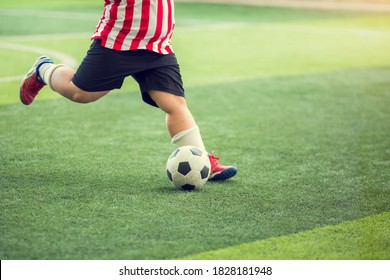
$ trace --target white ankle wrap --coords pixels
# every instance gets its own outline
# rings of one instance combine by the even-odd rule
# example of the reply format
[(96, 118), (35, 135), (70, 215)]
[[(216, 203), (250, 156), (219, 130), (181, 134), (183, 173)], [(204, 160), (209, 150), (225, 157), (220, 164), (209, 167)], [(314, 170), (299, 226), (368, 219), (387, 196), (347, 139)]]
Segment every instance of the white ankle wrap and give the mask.
[(206, 151), (203, 142), (200, 132), (199, 128), (197, 125), (193, 127), (183, 131), (175, 135), (172, 139), (172, 143), (176, 144), (179, 147), (188, 145), (197, 147), (203, 150), (204, 151)]

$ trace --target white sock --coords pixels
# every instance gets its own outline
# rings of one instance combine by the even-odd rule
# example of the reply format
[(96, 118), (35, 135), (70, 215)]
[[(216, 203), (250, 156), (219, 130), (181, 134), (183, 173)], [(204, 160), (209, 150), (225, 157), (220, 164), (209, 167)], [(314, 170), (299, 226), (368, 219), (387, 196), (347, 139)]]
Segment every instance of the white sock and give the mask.
[(38, 70), (39, 74), (39, 75), (44, 83), (50, 86), (50, 88), (52, 88), (51, 83), (51, 77), (55, 69), (59, 68), (57, 67), (62, 67), (66, 65), (62, 64), (59, 64), (45, 63), (41, 65)]
[(189, 129), (183, 131), (175, 135), (172, 139), (172, 143), (176, 144), (178, 148), (179, 147), (186, 146), (188, 145), (197, 147), (203, 150), (204, 151), (206, 151), (203, 142), (200, 132), (199, 128), (197, 125)]

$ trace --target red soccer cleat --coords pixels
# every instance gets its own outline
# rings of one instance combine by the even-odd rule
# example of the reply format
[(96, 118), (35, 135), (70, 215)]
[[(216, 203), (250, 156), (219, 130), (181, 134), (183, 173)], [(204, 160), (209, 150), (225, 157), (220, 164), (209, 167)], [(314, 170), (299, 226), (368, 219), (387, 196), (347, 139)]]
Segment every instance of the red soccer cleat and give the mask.
[(208, 155), (211, 165), (211, 173), (209, 177), (210, 182), (211, 181), (219, 181), (226, 180), (236, 175), (237, 171), (237, 168), (233, 166), (225, 166), (221, 164), (221, 163), (217, 161), (221, 159), (216, 157), (215, 157), (214, 153)]
[(20, 90), (20, 99), (23, 104), (27, 105), (31, 104), (36, 96), (39, 92), (45, 85), (40, 76), (38, 71), (40, 66), (45, 63), (54, 63), (50, 58), (45, 56), (40, 56), (36, 61), (28, 72), (24, 78), (21, 83)]

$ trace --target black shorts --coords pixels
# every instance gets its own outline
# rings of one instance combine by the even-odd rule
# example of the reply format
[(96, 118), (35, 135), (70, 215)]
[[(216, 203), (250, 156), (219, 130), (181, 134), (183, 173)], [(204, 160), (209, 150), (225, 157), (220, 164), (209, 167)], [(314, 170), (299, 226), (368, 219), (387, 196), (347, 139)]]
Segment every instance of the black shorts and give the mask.
[(151, 51), (145, 50), (119, 51), (106, 48), (101, 46), (101, 40), (94, 40), (87, 54), (79, 67), (72, 80), (75, 85), (81, 89), (89, 92), (104, 91), (121, 88), (124, 80), (127, 76), (131, 76), (138, 82), (142, 95), (143, 100), (147, 103), (153, 106), (157, 106), (155, 102), (149, 96), (148, 91), (153, 90), (164, 91), (176, 95), (184, 97), (184, 90), (182, 80), (178, 63), (174, 54), (163, 55)]

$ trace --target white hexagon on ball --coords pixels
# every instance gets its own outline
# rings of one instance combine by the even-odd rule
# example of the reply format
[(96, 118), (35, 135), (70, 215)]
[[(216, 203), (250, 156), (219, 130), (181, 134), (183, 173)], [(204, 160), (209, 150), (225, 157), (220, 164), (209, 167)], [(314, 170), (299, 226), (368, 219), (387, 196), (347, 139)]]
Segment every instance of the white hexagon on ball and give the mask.
[(207, 152), (193, 146), (184, 146), (176, 149), (169, 157), (166, 166), (167, 175), (169, 179), (173, 184), (177, 188), (183, 190), (197, 190), (201, 188), (207, 181), (210, 174), (211, 168), (209, 158)]

